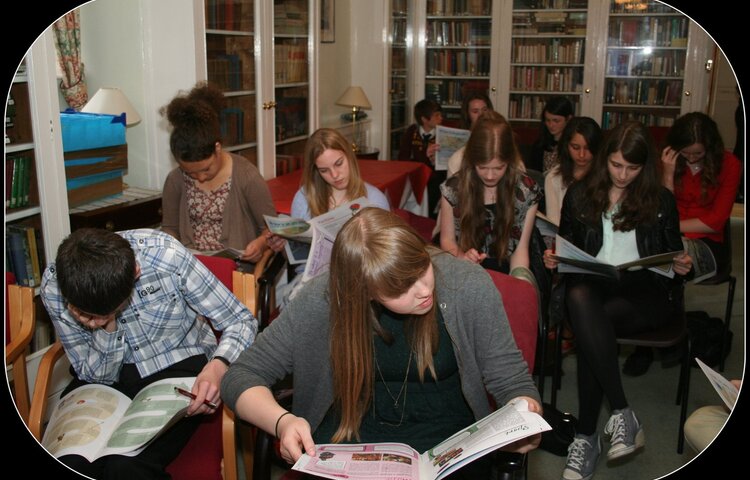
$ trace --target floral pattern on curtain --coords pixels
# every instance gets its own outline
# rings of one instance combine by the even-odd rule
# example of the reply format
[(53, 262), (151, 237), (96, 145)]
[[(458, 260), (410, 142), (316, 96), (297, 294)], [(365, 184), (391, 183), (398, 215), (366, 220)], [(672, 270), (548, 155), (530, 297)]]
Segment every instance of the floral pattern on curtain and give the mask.
[(83, 107), (88, 100), (88, 96), (84, 73), (84, 66), (81, 60), (80, 45), (80, 19), (78, 10), (76, 9), (64, 15), (53, 24), (53, 30), (55, 35), (58, 58), (63, 75), (60, 87), (64, 97), (69, 106), (77, 110)]

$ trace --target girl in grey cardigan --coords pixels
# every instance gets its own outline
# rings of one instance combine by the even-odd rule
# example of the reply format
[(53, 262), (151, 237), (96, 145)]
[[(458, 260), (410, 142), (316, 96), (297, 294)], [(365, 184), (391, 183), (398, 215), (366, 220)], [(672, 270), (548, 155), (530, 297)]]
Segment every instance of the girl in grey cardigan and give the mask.
[[(222, 399), (241, 417), (281, 439), (281, 456), (293, 463), (304, 452), (314, 455), (314, 443), (402, 441), (421, 451), (437, 443), (458, 430), (491, 413), (488, 391), (499, 407), (519, 396), (527, 400), (531, 411), (541, 412), (539, 395), (514, 340), (497, 289), (481, 267), (428, 247), (419, 235), (396, 215), (378, 208), (365, 208), (342, 227), (333, 248), (329, 275), (315, 277), (229, 369), (222, 383)], [(291, 372), (294, 380), (293, 415), (276, 403), (269, 387)], [(511, 446), (522, 453), (537, 447), (540, 437), (535, 435)]]

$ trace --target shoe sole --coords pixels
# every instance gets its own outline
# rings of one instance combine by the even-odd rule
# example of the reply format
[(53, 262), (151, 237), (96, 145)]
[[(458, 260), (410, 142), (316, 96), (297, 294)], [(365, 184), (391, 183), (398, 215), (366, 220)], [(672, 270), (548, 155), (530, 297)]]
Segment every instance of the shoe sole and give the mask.
[(589, 474), (588, 476), (575, 478), (565, 477), (563, 472), (562, 480), (589, 480), (593, 477), (593, 473)]
[(633, 445), (627, 446), (612, 446), (607, 453), (608, 462), (609, 461), (615, 460), (631, 454), (645, 445), (645, 435), (643, 429), (642, 429), (637, 432), (635, 437), (635, 441)]

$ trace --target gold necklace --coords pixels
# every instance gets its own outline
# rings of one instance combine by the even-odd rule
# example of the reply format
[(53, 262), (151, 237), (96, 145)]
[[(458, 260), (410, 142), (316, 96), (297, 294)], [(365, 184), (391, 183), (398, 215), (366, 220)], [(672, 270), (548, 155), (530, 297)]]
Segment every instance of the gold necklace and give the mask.
[[(402, 424), (404, 417), (408, 385), (408, 377), (413, 356), (413, 350), (410, 348), (409, 358), (405, 375), (400, 389), (397, 396), (394, 397), (385, 380), (381, 370), (377, 359), (377, 355), (374, 355), (375, 363), (379, 376), (389, 396), (394, 402), (394, 409), (401, 409), (401, 416), (398, 424), (395, 424), (383, 421), (382, 423), (391, 426), (399, 426)], [(373, 388), (373, 414), (375, 414), (375, 391)], [(399, 400), (403, 393), (403, 403), (401, 407), (399, 407)]]

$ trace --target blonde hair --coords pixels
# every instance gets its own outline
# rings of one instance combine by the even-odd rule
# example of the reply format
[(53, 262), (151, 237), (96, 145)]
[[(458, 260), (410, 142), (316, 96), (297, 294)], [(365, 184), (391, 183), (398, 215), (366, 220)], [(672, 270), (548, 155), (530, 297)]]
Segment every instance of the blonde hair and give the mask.
[(487, 234), (485, 230), (486, 214), (484, 203), (484, 186), (475, 168), (484, 165), (496, 158), (507, 165), (506, 171), (496, 187), (495, 222), (493, 229), (495, 236), (495, 255), (501, 262), (508, 258), (508, 247), (510, 232), (514, 222), (515, 198), (515, 188), (522, 169), (522, 165), (511, 127), (503, 116), (493, 111), (488, 111), (478, 118), (473, 128), (465, 149), (462, 165), (458, 175), (458, 203), (460, 211), (459, 221), (460, 229), (459, 247), (464, 251), (474, 248), (481, 251)]
[[(396, 298), (408, 291), (427, 271), (431, 263), (431, 251), (420, 235), (397, 215), (379, 208), (370, 207), (363, 209), (344, 225), (337, 236), (331, 255), (329, 288), (331, 308), (330, 350), (334, 384), (334, 403), (341, 413), (339, 427), (332, 438), (333, 442), (348, 441), (359, 438), (359, 428), (363, 414), (367, 411), (373, 392), (373, 362), (374, 354), (373, 333), (388, 339), (389, 333), (378, 323), (379, 299)], [(439, 335), (435, 311), (437, 300), (433, 297), (433, 308), (425, 314), (411, 316), (405, 323), (409, 343), (415, 355), (420, 380), (424, 380), (424, 372), (428, 371), (436, 378), (432, 355), (437, 351)]]
[(349, 165), (349, 176), (346, 197), (350, 200), (366, 195), (365, 183), (361, 177), (357, 160), (349, 142), (337, 130), (329, 128), (321, 128), (312, 134), (305, 145), (302, 183), (312, 218), (328, 211), (332, 194), (332, 188), (322, 177), (318, 171), (315, 161), (326, 150), (330, 149), (343, 152)]

